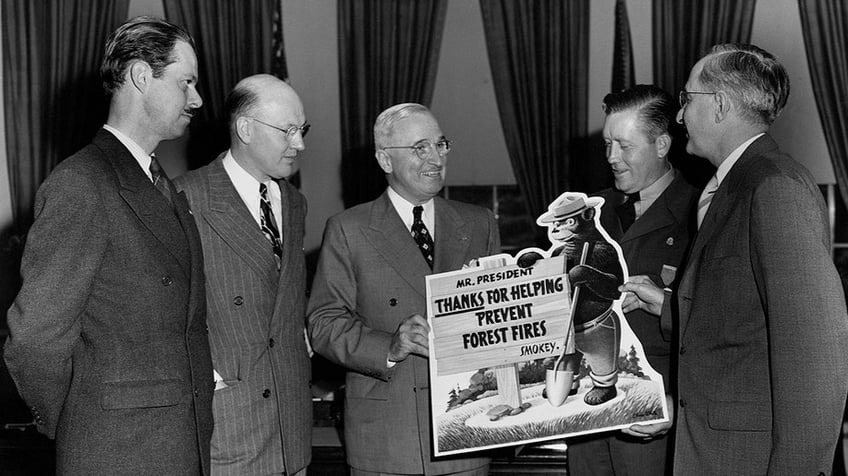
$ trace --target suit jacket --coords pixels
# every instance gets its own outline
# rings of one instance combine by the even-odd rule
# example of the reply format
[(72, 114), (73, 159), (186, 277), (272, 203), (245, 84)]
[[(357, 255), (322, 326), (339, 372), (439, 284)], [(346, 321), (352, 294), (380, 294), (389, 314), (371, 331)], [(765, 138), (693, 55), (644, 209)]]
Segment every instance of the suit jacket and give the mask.
[(215, 391), (213, 404), (215, 428), (212, 440), (212, 473), (240, 475), (282, 473), (292, 474), (308, 466), (311, 456), (312, 413), (310, 384), (311, 366), (303, 334), (305, 323), (305, 260), (303, 249), (305, 199), (295, 188), (282, 179), (279, 183), (282, 200), (282, 261), (278, 272), (272, 247), (233, 185), (223, 166), (223, 154), (208, 165), (178, 178), (174, 183), (187, 194), (202, 240), (206, 273), (209, 334), (214, 369), (221, 375), (228, 387)]
[(752, 142), (718, 187), (695, 241), (679, 287), (680, 330), (675, 474), (830, 474), (848, 391), (848, 322), (843, 291), (831, 257), (828, 221), (822, 194), (808, 172), (790, 157), (781, 152), (768, 134)]
[(111, 133), (101, 129), (91, 144), (61, 163), (41, 186), (36, 197), (35, 220), (28, 236), (21, 269), (24, 284), (8, 314), (10, 333), (5, 349), (5, 360), (23, 398), (30, 405), (39, 430), (56, 439), (58, 474), (199, 474), (208, 474), (210, 440), (212, 432), (212, 367), (207, 337), (202, 257), (199, 238), (184, 195), (172, 190), (174, 209), (154, 186), (129, 152)]
[[(665, 282), (661, 275), (664, 264), (678, 269), (676, 276), (682, 275), (684, 258), (690, 242), (696, 231), (695, 210), (700, 192), (686, 181), (681, 173), (677, 173), (676, 177), (650, 207), (626, 232), (622, 232), (621, 224), (615, 209), (625, 202), (626, 194), (610, 188), (599, 193), (605, 200), (602, 210), (601, 223), (610, 236), (620, 244), (630, 275), (647, 275), (660, 287), (673, 286), (673, 282)], [(660, 318), (639, 309), (626, 314), (627, 322), (642, 344), (645, 354), (653, 368), (663, 376), (665, 386), (670, 390), (670, 362), (672, 339), (671, 322), (663, 326)]]
[(459, 269), (470, 260), (499, 252), (500, 240), (497, 225), (491, 212), (476, 206), (435, 198), (435, 260), (432, 272), (386, 193), (374, 201), (351, 208), (328, 220), (308, 309), (310, 330), (314, 349), (330, 360), (347, 368), (344, 428), (348, 463), (355, 468), (368, 471), (398, 473), (442, 474), (477, 468), (488, 463), (486, 458), (432, 458), (432, 447), (428, 360), (414, 354), (389, 369), (387, 359), (392, 336), (403, 319), (416, 313), (426, 316), (425, 293), (425, 275)]

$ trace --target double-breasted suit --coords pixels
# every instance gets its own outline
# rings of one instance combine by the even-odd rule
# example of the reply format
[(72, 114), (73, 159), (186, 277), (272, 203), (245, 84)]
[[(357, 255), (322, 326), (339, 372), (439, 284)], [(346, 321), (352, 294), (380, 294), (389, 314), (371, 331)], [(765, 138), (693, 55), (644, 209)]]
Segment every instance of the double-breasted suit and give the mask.
[(426, 316), (425, 275), (456, 270), (473, 259), (500, 252), (500, 240), (497, 225), (491, 212), (476, 206), (435, 198), (435, 262), (431, 270), (391, 202), (387, 192), (374, 201), (351, 208), (328, 219), (308, 310), (312, 343), (316, 352), (347, 368), (345, 398), (345, 439), (348, 462), (354, 468), (373, 472), (443, 474), (478, 468), (488, 463), (487, 458), (432, 458), (428, 360), (413, 353), (390, 369), (386, 366), (391, 339), (401, 321), (412, 314)]
[(771, 137), (765, 135), (752, 142), (718, 186), (695, 241), (679, 286), (679, 359), (675, 462), (674, 474), (830, 474), (848, 392), (848, 322), (843, 291), (832, 260), (827, 214), (820, 190), (807, 171), (790, 157), (780, 152)]
[(214, 367), (227, 386), (215, 391), (213, 404), (215, 424), (212, 446), (213, 473), (238, 475), (282, 473), (292, 474), (308, 466), (311, 456), (312, 410), (310, 384), (311, 366), (304, 338), (306, 296), (305, 291), (305, 260), (303, 249), (305, 198), (285, 180), (279, 180), (282, 203), (282, 260), (278, 271), (272, 247), (232, 183), (222, 163), (223, 155), (208, 165), (178, 178), (174, 183), (187, 194), (203, 244), (207, 284), (209, 334)]
[(200, 241), (184, 195), (172, 190), (173, 207), (155, 187), (131, 154), (111, 133), (101, 129), (90, 144), (58, 165), (40, 188), (36, 198), (35, 221), (29, 233), (21, 269), (24, 284), (8, 314), (10, 336), (5, 347), (5, 360), (23, 398), (31, 407), (39, 430), (56, 439), (57, 473), (64, 474), (155, 474), (184, 475), (208, 473), (213, 379), (206, 327), (206, 306)]

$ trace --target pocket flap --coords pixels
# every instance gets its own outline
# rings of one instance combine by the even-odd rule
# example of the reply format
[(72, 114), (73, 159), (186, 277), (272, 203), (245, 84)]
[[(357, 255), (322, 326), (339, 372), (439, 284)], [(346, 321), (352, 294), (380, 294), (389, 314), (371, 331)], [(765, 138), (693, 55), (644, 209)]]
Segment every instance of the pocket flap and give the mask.
[(768, 431), (772, 428), (770, 406), (765, 402), (736, 401), (728, 402), (713, 401), (709, 403), (708, 414), (709, 425), (712, 429), (719, 430), (748, 431)]
[(110, 382), (104, 383), (101, 405), (105, 409), (149, 408), (173, 406), (181, 402), (186, 384), (178, 379), (165, 379), (163, 380), (153, 380)]

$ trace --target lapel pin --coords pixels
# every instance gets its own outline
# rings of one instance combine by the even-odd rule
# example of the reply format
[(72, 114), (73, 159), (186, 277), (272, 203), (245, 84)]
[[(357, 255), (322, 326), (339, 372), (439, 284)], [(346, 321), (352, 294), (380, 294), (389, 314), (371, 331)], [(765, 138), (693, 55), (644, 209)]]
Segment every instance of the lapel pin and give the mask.
[(674, 244), (674, 238), (672, 237), (668, 237), (666, 241), (666, 244), (669, 246), (673, 246)]

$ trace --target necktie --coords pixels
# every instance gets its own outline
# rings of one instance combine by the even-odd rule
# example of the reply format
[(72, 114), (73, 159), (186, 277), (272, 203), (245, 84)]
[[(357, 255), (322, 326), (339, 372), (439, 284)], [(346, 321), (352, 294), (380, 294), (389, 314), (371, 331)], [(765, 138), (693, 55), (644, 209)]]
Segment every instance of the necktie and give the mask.
[(282, 254), (281, 240), (275, 219), (268, 196), (267, 187), (264, 183), (261, 183), (259, 188), (260, 192), (260, 224), (263, 232), (268, 240), (271, 242), (273, 251), (276, 259), (277, 269), (280, 269)]
[(151, 162), (149, 168), (154, 186), (158, 190), (162, 193), (171, 205), (173, 206), (171, 195), (170, 186), (168, 178), (155, 156), (151, 155)]
[(423, 206), (415, 206), (413, 209), (413, 223), (411, 229), (411, 233), (421, 252), (431, 269), (433, 268), (434, 256), (434, 242), (422, 219)]
[(699, 229), (709, 208), (712, 199), (718, 187), (717, 175), (714, 175), (707, 184), (700, 197), (698, 205), (697, 216), (697, 225)]
[(633, 223), (634, 223), (636, 216), (635, 204), (640, 200), (640, 196), (639, 192), (628, 194), (625, 202), (616, 208), (616, 212), (619, 218), (622, 227), (622, 231), (626, 232)]

